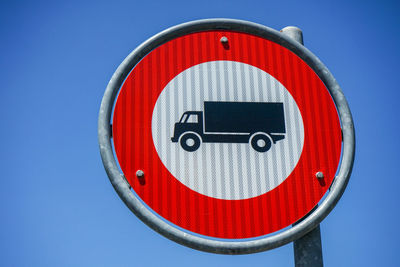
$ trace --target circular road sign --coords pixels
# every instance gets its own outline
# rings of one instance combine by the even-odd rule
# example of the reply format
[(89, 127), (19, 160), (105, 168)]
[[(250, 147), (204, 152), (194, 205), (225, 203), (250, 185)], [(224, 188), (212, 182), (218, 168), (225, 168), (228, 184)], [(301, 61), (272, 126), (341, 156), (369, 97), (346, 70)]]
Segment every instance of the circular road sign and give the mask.
[[(193, 248), (218, 253), (250, 253), (273, 248), (297, 239), (315, 227), (333, 208), (342, 194), (350, 176), (354, 155), (354, 131), (350, 111), (339, 86), (324, 65), (304, 47), (279, 32), (257, 24), (236, 20), (215, 19), (191, 22), (171, 28), (151, 38), (131, 53), (117, 70), (106, 89), (99, 116), (99, 138), (101, 154), (106, 170), (115, 189), (131, 210), (148, 225), (168, 238)], [(292, 226), (320, 203), (319, 207), (296, 226)]]

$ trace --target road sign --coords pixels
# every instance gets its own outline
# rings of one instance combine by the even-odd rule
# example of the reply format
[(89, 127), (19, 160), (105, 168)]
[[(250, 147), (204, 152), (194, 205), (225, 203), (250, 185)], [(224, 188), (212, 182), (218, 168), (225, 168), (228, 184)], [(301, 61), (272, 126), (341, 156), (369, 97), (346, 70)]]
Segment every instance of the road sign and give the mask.
[[(289, 242), (314, 226), (307, 222), (286, 231), (288, 236), (277, 234), (275, 240), (267, 235), (288, 227), (303, 217), (315, 207), (331, 186), (339, 167), (342, 151), (342, 127), (347, 132), (347, 125), (342, 125), (338, 113), (349, 114), (346, 103), (335, 103), (335, 95), (342, 92), (325, 67), (309, 52), (280, 33), (259, 25), (233, 20), (205, 20), (178, 26), (162, 33), (141, 46), (127, 58), (113, 77), (104, 97), (99, 122), (99, 134), (101, 149), (107, 149), (107, 157), (102, 153), (107, 172), (117, 191), (130, 208), (149, 225), (166, 236), (186, 245), (200, 249), (223, 253), (245, 253), (268, 249), (267, 245), (259, 245), (268, 241), (271, 247)], [(132, 191), (128, 191), (110, 154), (110, 128), (102, 128), (103, 119), (111, 121), (114, 150), (121, 170)], [(351, 163), (333, 200), (334, 204), (322, 209), (315, 220), (322, 220), (337, 201), (344, 189), (351, 167)], [(241, 248), (248, 238), (256, 238), (253, 249), (246, 251)], [(215, 238), (223, 238), (222, 243), (213, 243)], [(118, 93), (111, 119), (112, 106)], [(239, 246), (231, 241), (241, 241)], [(103, 143), (102, 138), (109, 140)]]

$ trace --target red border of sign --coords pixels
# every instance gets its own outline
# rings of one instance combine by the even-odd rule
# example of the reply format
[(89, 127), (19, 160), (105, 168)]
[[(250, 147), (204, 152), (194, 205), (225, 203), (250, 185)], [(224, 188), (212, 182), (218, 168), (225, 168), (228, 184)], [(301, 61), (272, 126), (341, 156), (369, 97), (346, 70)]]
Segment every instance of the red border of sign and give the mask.
[[(122, 86), (114, 109), (113, 126), (113, 137), (116, 154), (123, 173), (135, 192), (153, 211), (174, 224), (187, 230), (206, 236), (231, 239), (257, 237), (274, 232), (289, 226), (309, 212), (319, 201), (329, 188), (338, 167), (341, 153), (341, 134), (340, 123), (334, 103), (326, 87), (310, 67), (291, 51), (271, 41), (250, 34), (228, 31), (207, 31), (185, 35), (170, 41), (153, 50), (136, 65)], [(177, 75), (189, 67), (202, 63), (217, 60), (229, 60), (241, 62), (260, 68), (270, 74), (286, 87), (296, 101), (302, 115), (305, 132), (303, 152), (296, 167), (286, 180), (276, 188), (260, 196), (242, 200), (223, 200), (210, 197), (197, 193), (184, 185), (171, 175), (159, 158), (153, 143), (151, 130), (152, 112), (159, 95), (166, 85)], [(229, 47), (222, 45), (219, 41), (222, 36), (229, 38)], [(144, 179), (138, 179), (135, 174), (140, 169), (146, 173)], [(321, 181), (315, 178), (316, 171), (322, 171), (325, 176)]]

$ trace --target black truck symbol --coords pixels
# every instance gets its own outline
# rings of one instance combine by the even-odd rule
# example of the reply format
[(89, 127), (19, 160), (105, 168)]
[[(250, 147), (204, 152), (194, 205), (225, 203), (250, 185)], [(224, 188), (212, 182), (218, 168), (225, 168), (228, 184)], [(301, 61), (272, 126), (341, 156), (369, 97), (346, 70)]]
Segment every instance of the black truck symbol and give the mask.
[(171, 138), (172, 142), (179, 142), (183, 149), (190, 152), (196, 151), (200, 146), (201, 142), (208, 143), (250, 143), (253, 148), (259, 152), (265, 152), (269, 150), (272, 144), (285, 138), (286, 133), (283, 103), (275, 102), (262, 103), (258, 102), (226, 102), (204, 101), (204, 111), (188, 111), (184, 112), (179, 122), (175, 123), (174, 130), (174, 136)]

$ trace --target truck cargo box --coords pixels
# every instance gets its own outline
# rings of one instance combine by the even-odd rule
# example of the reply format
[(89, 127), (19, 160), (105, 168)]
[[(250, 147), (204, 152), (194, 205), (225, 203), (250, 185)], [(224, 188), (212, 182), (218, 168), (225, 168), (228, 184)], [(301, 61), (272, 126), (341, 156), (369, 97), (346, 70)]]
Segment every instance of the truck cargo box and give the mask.
[(283, 103), (273, 102), (268, 103), (250, 102), (226, 102), (204, 101), (204, 112), (205, 132), (232, 133), (252, 133), (256, 132), (275, 133), (286, 133)]

